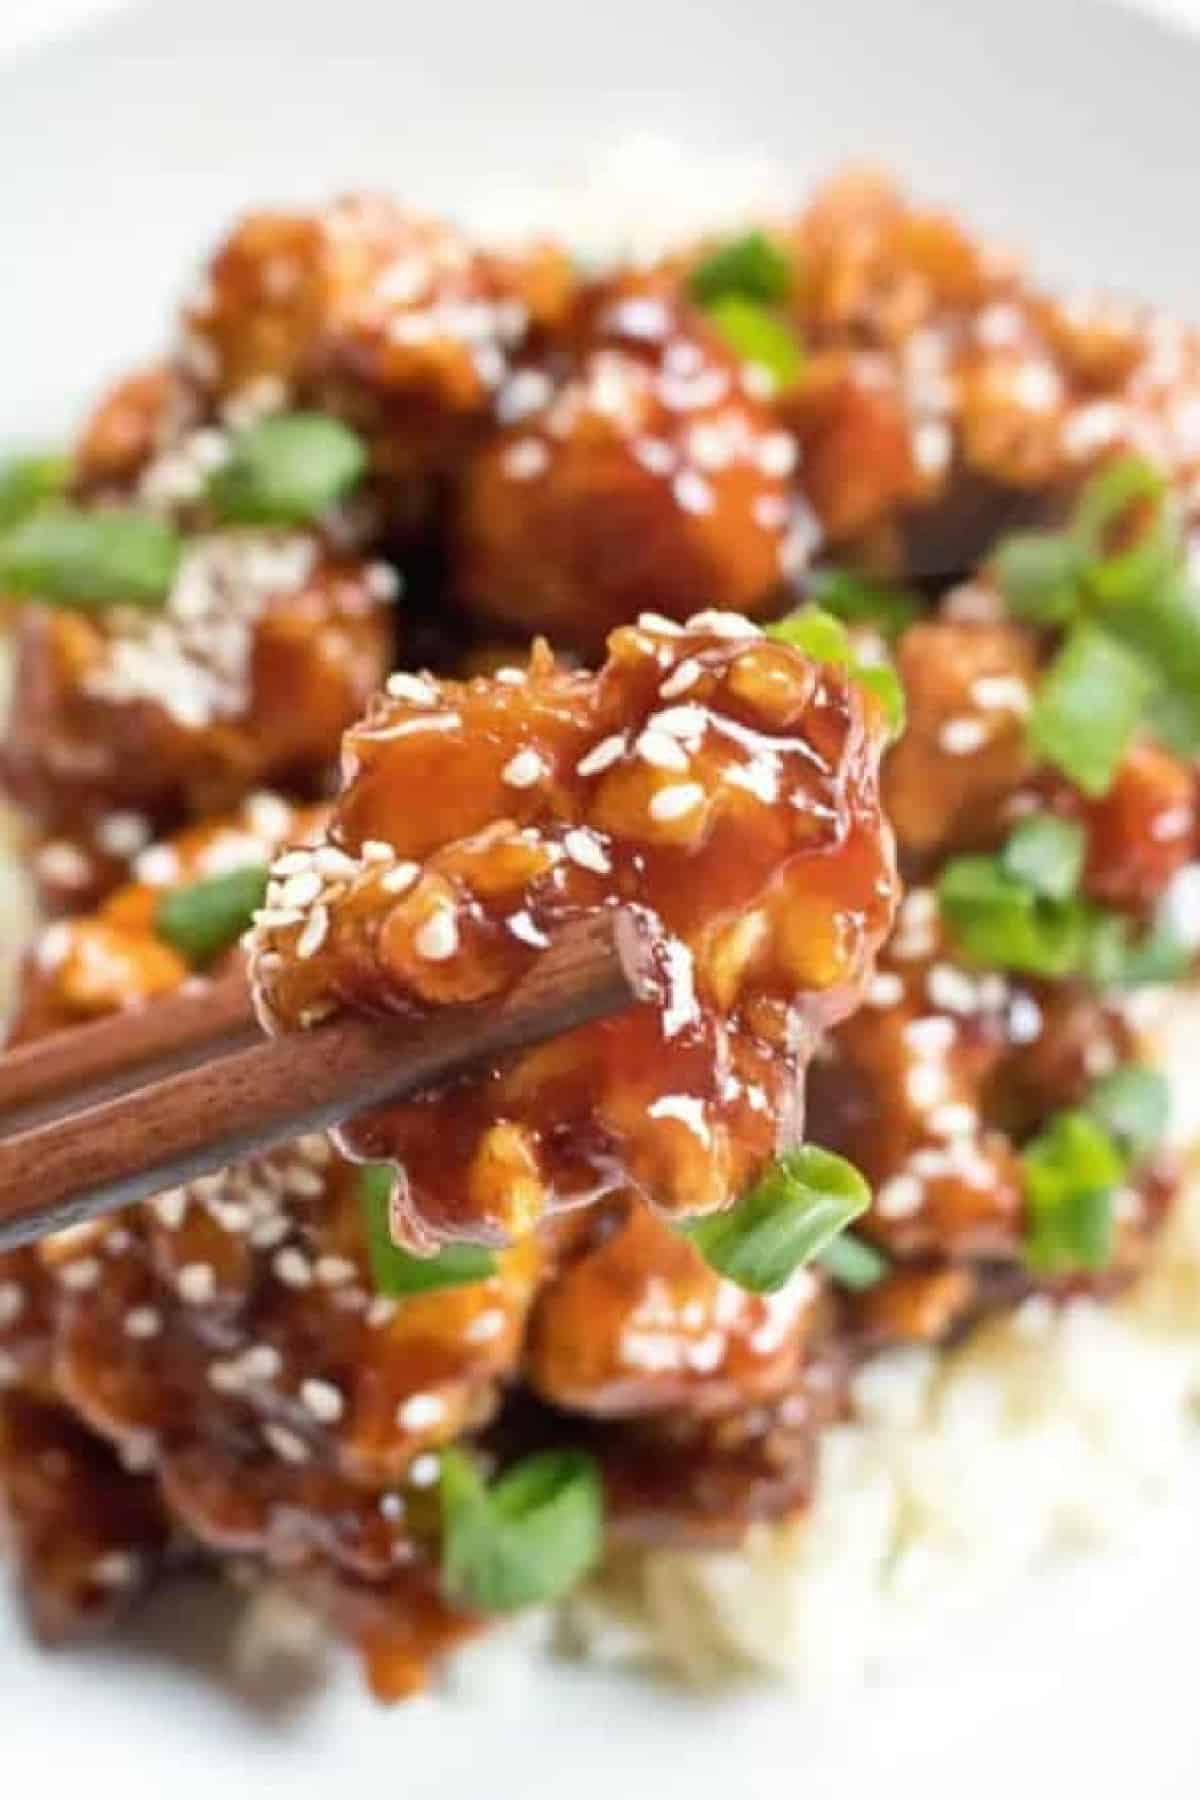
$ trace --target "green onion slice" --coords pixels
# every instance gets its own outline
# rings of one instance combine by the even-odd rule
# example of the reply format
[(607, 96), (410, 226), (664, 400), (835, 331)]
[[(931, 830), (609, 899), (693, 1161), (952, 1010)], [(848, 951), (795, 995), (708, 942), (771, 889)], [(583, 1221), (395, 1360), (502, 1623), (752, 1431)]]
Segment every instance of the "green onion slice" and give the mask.
[(66, 490), (72, 474), (72, 465), (69, 458), (54, 453), (32, 454), (15, 456), (0, 465), (0, 532), (9, 529), (50, 500), (60, 497)]
[(783, 1154), (732, 1208), (688, 1221), (682, 1229), (716, 1272), (750, 1292), (771, 1293), (781, 1289), (798, 1268), (810, 1262), (870, 1205), (870, 1189), (861, 1174), (843, 1158), (810, 1144)]
[(50, 603), (72, 606), (160, 605), (170, 589), (182, 552), (182, 541), (170, 525), (154, 517), (129, 511), (89, 511), (59, 503), (49, 503), (35, 510), (0, 536), (0, 589)]
[(896, 670), (888, 661), (867, 661), (858, 655), (854, 642), (840, 619), (816, 606), (807, 606), (766, 626), (767, 635), (797, 648), (813, 659), (846, 670), (859, 685), (868, 688), (881, 703), (893, 740), (901, 735), (905, 727), (906, 705), (904, 691)]
[(707, 316), (720, 334), (743, 362), (763, 371), (777, 389), (786, 388), (798, 379), (803, 365), (803, 353), (799, 342), (791, 330), (758, 302), (735, 294), (728, 294), (713, 302), (706, 310)]
[(815, 1260), (822, 1266), (836, 1284), (854, 1292), (868, 1291), (879, 1284), (889, 1272), (890, 1266), (887, 1258), (872, 1245), (851, 1231), (845, 1231), (832, 1239), (818, 1252)]
[(1030, 740), (1036, 752), (1057, 767), (1090, 796), (1106, 794), (1154, 684), (1142, 661), (1107, 633), (1089, 625), (1076, 626), (1040, 684), (1030, 719)]
[(1142, 1065), (1130, 1064), (1116, 1070), (1095, 1085), (1087, 1099), (1086, 1109), (1135, 1161), (1142, 1159), (1156, 1147), (1165, 1133), (1169, 1115), (1169, 1088), (1165, 1077), (1158, 1071)]
[(363, 1212), (370, 1268), (376, 1292), (395, 1299), (481, 1282), (496, 1272), (496, 1255), (486, 1247), (468, 1244), (451, 1244), (429, 1257), (415, 1256), (392, 1240), (389, 1219), (390, 1201), (395, 1172), (388, 1164), (365, 1166), (360, 1173), (360, 1200)]
[(1006, 873), (1046, 899), (1061, 901), (1069, 899), (1077, 892), (1086, 854), (1086, 833), (1080, 823), (1046, 814), (1026, 818), (1014, 829), (1001, 855), (1001, 864)]
[(895, 639), (926, 610), (919, 595), (905, 588), (892, 586), (846, 570), (828, 569), (816, 575), (811, 585), (811, 600), (816, 607), (848, 624), (872, 627), (887, 639)]
[(349, 493), (366, 468), (367, 454), (361, 438), (340, 420), (319, 413), (296, 413), (268, 418), (244, 431), (235, 441), (230, 459), (213, 473), (209, 487), (209, 501), (223, 518), (238, 523), (300, 525), (314, 520)]
[(1047, 532), (1029, 532), (1010, 535), (997, 547), (992, 565), (1002, 593), (1013, 616), (1039, 625), (1054, 626), (1067, 625), (1077, 616), (1083, 560), (1078, 548), (1070, 538)]
[(175, 948), (194, 966), (203, 966), (234, 944), (249, 927), (254, 911), (262, 905), (269, 875), (265, 865), (250, 864), (165, 892), (158, 904), (155, 921), (157, 935)]
[(1041, 1274), (1103, 1269), (1111, 1260), (1115, 1238), (1114, 1193), (1126, 1175), (1126, 1160), (1111, 1136), (1099, 1122), (1082, 1110), (1062, 1113), (1026, 1148), (1021, 1158), (1029, 1223), (1026, 1250), (1030, 1265)]
[(441, 1455), (442, 1579), (447, 1596), (456, 1603), (485, 1614), (505, 1613), (530, 1605), (554, 1601), (573, 1589), (599, 1558), (603, 1535), (603, 1488), (594, 1459), (578, 1451), (549, 1451), (535, 1454), (512, 1466), (488, 1487), (467, 1452), (452, 1447)]
[(791, 267), (785, 252), (759, 229), (715, 247), (692, 271), (688, 284), (691, 297), (704, 307), (730, 295), (767, 303), (783, 300), (789, 293), (792, 280)]
[(1076, 969), (1085, 953), (1088, 917), (1085, 907), (1074, 901), (1048, 899), (1007, 870), (1001, 859), (983, 856), (957, 858), (947, 865), (937, 886), (940, 909), (963, 952), (982, 966), (1060, 978)]

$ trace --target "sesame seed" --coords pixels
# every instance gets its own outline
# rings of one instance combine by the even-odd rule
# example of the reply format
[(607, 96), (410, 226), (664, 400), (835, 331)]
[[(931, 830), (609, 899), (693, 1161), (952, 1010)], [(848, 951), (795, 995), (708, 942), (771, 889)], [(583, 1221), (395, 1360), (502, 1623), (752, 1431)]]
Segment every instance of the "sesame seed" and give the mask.
[(293, 1244), (278, 1251), (273, 1260), (273, 1269), (278, 1279), (285, 1285), (294, 1289), (305, 1289), (311, 1286), (313, 1277), (311, 1264), (307, 1256)]
[(188, 1207), (188, 1195), (185, 1189), (179, 1187), (167, 1190), (151, 1199), (150, 1204), (160, 1224), (168, 1230), (177, 1230), (182, 1226)]
[(6, 1281), (0, 1284), (0, 1330), (13, 1325), (23, 1310), (25, 1303), (24, 1291), (16, 1282)]
[(327, 936), (330, 920), (328, 908), (319, 904), (313, 910), (307, 920), (295, 944), (295, 953), (299, 959), (304, 960), (312, 957), (319, 949)]
[(931, 1003), (947, 1011), (967, 1015), (974, 1013), (978, 1008), (979, 998), (976, 985), (969, 975), (949, 964), (939, 963), (931, 968), (926, 979), (926, 990)]
[(242, 1392), (244, 1373), (242, 1364), (237, 1358), (215, 1359), (209, 1366), (207, 1373), (207, 1381), (214, 1391), (224, 1394), (233, 1394)]
[(392, 846), (383, 840), (373, 839), (364, 840), (361, 850), (362, 861), (367, 864), (391, 864), (395, 859), (395, 852)]
[(43, 929), (38, 939), (35, 953), (38, 967), (48, 972), (60, 967), (70, 952), (74, 936), (74, 928), (69, 920), (58, 920)]
[(930, 418), (919, 422), (912, 433), (912, 451), (917, 468), (921, 474), (932, 477), (940, 474), (948, 467), (953, 451), (953, 437), (949, 426), (941, 419)]
[(432, 705), (437, 703), (438, 693), (433, 684), (418, 676), (405, 672), (396, 672), (389, 676), (386, 683), (386, 691), (390, 697), (419, 704)]
[(267, 792), (257, 792), (248, 797), (244, 809), (247, 822), (254, 833), (265, 841), (278, 842), (289, 832), (292, 821), (292, 808), (277, 795)]
[(874, 1009), (886, 1010), (900, 1003), (904, 995), (904, 983), (898, 975), (890, 971), (880, 971), (874, 976), (869, 984), (866, 995), (866, 1003)]
[(978, 1116), (974, 1108), (966, 1102), (947, 1102), (936, 1107), (927, 1115), (926, 1126), (935, 1137), (950, 1138), (969, 1136), (973, 1134), (978, 1122)]
[(386, 1296), (376, 1296), (369, 1304), (366, 1315), (366, 1323), (373, 1329), (382, 1329), (393, 1321), (398, 1310), (396, 1301)]
[(67, 1264), (60, 1270), (59, 1277), (63, 1286), (73, 1291), (85, 1291), (97, 1284), (102, 1270), (98, 1260), (92, 1257), (85, 1257)]
[(433, 913), (416, 931), (413, 942), (417, 955), (426, 960), (437, 962), (447, 960), (455, 955), (459, 948), (460, 941), (457, 917), (451, 908), (443, 906)]
[(506, 764), (501, 772), (501, 779), (507, 785), (516, 789), (525, 789), (533, 786), (546, 774), (546, 767), (540, 755), (533, 749), (526, 747), (515, 754)]
[(669, 444), (661, 440), (652, 438), (641, 438), (636, 440), (633, 446), (633, 454), (636, 460), (648, 473), (658, 476), (668, 476), (674, 468), (676, 459), (675, 452)]
[(364, 582), (368, 594), (374, 599), (386, 602), (396, 599), (400, 592), (402, 584), (399, 572), (386, 562), (375, 561), (368, 566), (365, 573)]
[(758, 446), (757, 460), (759, 468), (764, 475), (784, 479), (793, 473), (798, 461), (798, 446), (792, 435), (784, 430), (770, 432), (762, 438)]
[(508, 931), (520, 941), (536, 949), (546, 948), (550, 941), (546, 934), (539, 928), (527, 910), (522, 909), (509, 916), (506, 922)]
[(400, 895), (411, 888), (421, 873), (420, 866), (414, 862), (402, 862), (387, 871), (380, 879), (379, 886), (382, 891), (392, 895)]
[(415, 1432), (435, 1427), (445, 1416), (445, 1403), (438, 1395), (430, 1393), (417, 1393), (401, 1403), (396, 1410), (396, 1422), (402, 1429)]
[(440, 1476), (440, 1458), (435, 1454), (427, 1452), (414, 1458), (407, 1471), (409, 1483), (419, 1489), (426, 1489), (436, 1484)]
[(160, 1312), (152, 1306), (142, 1306), (131, 1309), (127, 1314), (124, 1321), (124, 1329), (127, 1335), (135, 1339), (148, 1339), (158, 1335), (162, 1328), (162, 1317)]
[(625, 752), (627, 740), (624, 734), (613, 734), (601, 740), (589, 750), (576, 766), (576, 775), (585, 778), (602, 772), (619, 760)]
[(185, 1264), (177, 1276), (177, 1287), (180, 1297), (188, 1304), (202, 1305), (212, 1301), (216, 1292), (216, 1276), (212, 1265), (201, 1262)]
[(944, 1055), (952, 1048), (958, 1031), (952, 1020), (933, 1015), (912, 1020), (903, 1030), (907, 1041), (918, 1054), (928, 1056)]
[(733, 612), (709, 609), (693, 616), (688, 621), (688, 628), (695, 631), (706, 631), (715, 636), (731, 640), (762, 636), (759, 628), (744, 616)]
[(502, 1333), (505, 1323), (505, 1313), (497, 1308), (491, 1308), (475, 1316), (466, 1327), (464, 1335), (470, 1343), (481, 1343), (490, 1341)]
[(688, 755), (677, 740), (667, 733), (652, 726), (642, 731), (635, 744), (635, 752), (644, 761), (652, 766), (666, 771), (677, 772), (686, 771), (689, 765)]
[(693, 658), (684, 658), (659, 686), (659, 695), (665, 699), (673, 699), (690, 690), (703, 673), (702, 665)]
[(275, 1380), (282, 1372), (283, 1360), (279, 1351), (272, 1344), (260, 1343), (252, 1346), (244, 1352), (240, 1360), (242, 1371), (247, 1380), (258, 1383), (266, 1383)]
[(132, 1586), (137, 1581), (141, 1566), (140, 1559), (130, 1551), (115, 1550), (104, 1553), (92, 1562), (89, 1572), (93, 1581), (102, 1586), (113, 1589)]
[(315, 1266), (316, 1279), (324, 1286), (331, 1287), (340, 1285), (353, 1279), (357, 1272), (356, 1264), (348, 1258), (334, 1255), (322, 1255), (317, 1260)]
[(501, 684), (511, 686), (522, 686), (526, 684), (527, 677), (525, 672), (515, 667), (504, 667), (495, 671), (494, 679)]
[(273, 878), (284, 879), (288, 877), (310, 871), (313, 866), (313, 854), (310, 849), (298, 848), (289, 851), (277, 858), (270, 869)]
[(287, 908), (304, 908), (317, 898), (322, 891), (323, 883), (321, 875), (312, 867), (290, 876), (280, 884), (278, 893), (273, 898), (274, 903)]
[(920, 1209), (924, 1201), (924, 1186), (913, 1174), (901, 1174), (890, 1179), (881, 1186), (876, 1195), (875, 1206), (880, 1217), (890, 1220), (897, 1220), (910, 1217)]
[(1014, 675), (987, 675), (976, 678), (971, 687), (971, 699), (984, 710), (1008, 710), (1020, 715), (1028, 714), (1031, 704), (1030, 691), (1025, 681)]
[(906, 1091), (913, 1106), (922, 1111), (930, 1110), (943, 1098), (946, 1086), (945, 1072), (937, 1064), (921, 1063), (910, 1069), (906, 1079)]
[(76, 846), (66, 842), (59, 841), (46, 844), (36, 854), (35, 859), (39, 876), (48, 883), (65, 887), (83, 886), (91, 879), (92, 867), (90, 859)]
[(941, 727), (938, 738), (941, 748), (951, 755), (964, 756), (973, 754), (985, 744), (989, 735), (987, 725), (979, 719), (967, 716), (948, 719)]
[(270, 1448), (284, 1461), (295, 1464), (303, 1464), (310, 1460), (310, 1451), (308, 1446), (299, 1435), (274, 1422), (267, 1422), (262, 1428), (264, 1438)]
[(532, 480), (545, 473), (550, 463), (550, 453), (545, 443), (537, 438), (527, 437), (518, 440), (507, 447), (501, 459), (503, 471), (510, 479), (518, 481)]
[(354, 858), (335, 846), (326, 844), (319, 847), (313, 853), (313, 864), (319, 874), (329, 881), (354, 879), (360, 870)]
[(257, 927), (267, 930), (283, 929), (304, 923), (304, 913), (298, 909), (267, 906), (257, 909), (252, 915), (252, 923)]
[(683, 627), (677, 621), (657, 613), (646, 611), (638, 616), (637, 624), (641, 629), (669, 636), (682, 636)]
[(404, 1518), (407, 1510), (403, 1496), (393, 1491), (382, 1493), (378, 1501), (378, 1509), (381, 1516), (390, 1523), (396, 1523)]
[(672, 785), (658, 790), (652, 797), (649, 804), (650, 817), (658, 822), (671, 822), (682, 818), (692, 811), (704, 801), (706, 791), (700, 784), (692, 782)]
[(708, 712), (698, 704), (685, 704), (680, 706), (664, 709), (653, 715), (648, 727), (684, 739), (699, 736), (705, 731), (708, 721)]
[(130, 811), (119, 811), (108, 814), (97, 823), (94, 833), (95, 842), (103, 852), (116, 858), (127, 859), (134, 856), (146, 847), (151, 835), (150, 823), (144, 815)]
[(321, 1423), (332, 1424), (341, 1418), (345, 1409), (344, 1397), (338, 1387), (331, 1382), (317, 1378), (306, 1378), (300, 1385), (300, 1400), (308, 1412)]
[(563, 846), (568, 857), (578, 866), (590, 872), (604, 874), (611, 873), (611, 863), (604, 848), (595, 835), (585, 828), (573, 828), (566, 833), (563, 840)]
[(705, 514), (712, 510), (714, 499), (712, 486), (695, 470), (688, 467), (675, 476), (672, 486), (672, 490), (676, 503), (682, 510), (695, 515)]

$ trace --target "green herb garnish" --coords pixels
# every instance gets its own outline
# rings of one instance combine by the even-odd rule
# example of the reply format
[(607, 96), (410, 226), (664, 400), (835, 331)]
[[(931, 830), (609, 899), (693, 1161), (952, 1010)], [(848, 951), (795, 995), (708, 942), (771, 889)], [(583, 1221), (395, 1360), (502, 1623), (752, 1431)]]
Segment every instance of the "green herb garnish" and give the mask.
[(485, 1614), (507, 1613), (525, 1606), (555, 1601), (576, 1586), (598, 1559), (603, 1538), (603, 1490), (598, 1468), (591, 1457), (576, 1451), (548, 1451), (526, 1457), (487, 1486), (467, 1452), (451, 1448), (441, 1455), (442, 1577), (446, 1594), (453, 1602)]
[(72, 471), (71, 459), (61, 455), (47, 453), (16, 456), (0, 465), (0, 531), (8, 530), (48, 501), (60, 497), (68, 486)]
[(889, 1272), (890, 1266), (887, 1258), (872, 1245), (851, 1231), (845, 1231), (832, 1239), (817, 1253), (816, 1260), (836, 1284), (854, 1292), (868, 1291), (879, 1284)]
[(55, 502), (40, 506), (0, 536), (0, 589), (49, 603), (73, 606), (158, 605), (166, 598), (182, 555), (182, 541), (170, 525), (154, 517), (129, 511), (89, 511)]
[(368, 1256), (375, 1291), (387, 1297), (399, 1298), (482, 1282), (496, 1272), (495, 1254), (484, 1246), (452, 1243), (430, 1257), (417, 1256), (393, 1242), (388, 1215), (395, 1171), (388, 1164), (365, 1166), (360, 1173), (360, 1196), (366, 1232)]
[(1132, 1160), (1142, 1159), (1154, 1149), (1165, 1133), (1169, 1114), (1169, 1086), (1161, 1073), (1145, 1066), (1129, 1063), (1095, 1084), (1086, 1102), (1086, 1110), (1125, 1150)]
[(965, 955), (984, 966), (1050, 977), (1063, 977), (1078, 968), (1087, 944), (1088, 913), (1083, 904), (1071, 899), (1050, 899), (1006, 868), (1004, 857), (974, 856), (954, 859), (945, 867), (937, 887), (941, 911)]
[(1115, 1238), (1115, 1194), (1126, 1174), (1126, 1159), (1102, 1124), (1082, 1110), (1062, 1113), (1025, 1148), (1021, 1158), (1028, 1219), (1026, 1251), (1029, 1264), (1039, 1273), (1048, 1275), (1104, 1269), (1111, 1260)]
[(860, 1173), (842, 1158), (811, 1144), (783, 1154), (733, 1207), (689, 1221), (681, 1228), (716, 1272), (752, 1293), (777, 1292), (800, 1267), (812, 1261), (831, 1241), (870, 1206), (870, 1189)]
[(1035, 751), (1070, 777), (1084, 792), (1095, 797), (1106, 793), (1155, 684), (1143, 662), (1107, 633), (1089, 625), (1075, 626), (1040, 685), (1029, 722), (1030, 739)]
[(233, 945), (250, 926), (253, 913), (263, 904), (269, 875), (265, 865), (249, 864), (222, 874), (208, 877), (164, 893), (156, 909), (155, 928), (159, 937), (174, 947), (194, 966), (202, 966)]
[(341, 421), (323, 414), (294, 413), (265, 419), (237, 436), (230, 459), (214, 472), (209, 485), (209, 501), (223, 518), (240, 523), (299, 525), (314, 520), (349, 493), (359, 480), (368, 460), (362, 439)]
[(803, 352), (799, 342), (791, 329), (760, 303), (736, 294), (727, 294), (706, 308), (707, 316), (715, 328), (742, 361), (763, 372), (777, 390), (786, 388), (799, 377), (803, 364)]
[(918, 594), (904, 588), (892, 586), (846, 570), (830, 569), (815, 575), (810, 590), (811, 601), (817, 607), (849, 625), (860, 625), (872, 628), (888, 639), (895, 639), (926, 610)]
[(856, 682), (870, 690), (880, 700), (893, 740), (904, 731), (906, 710), (904, 691), (896, 670), (887, 660), (869, 661), (859, 655), (853, 640), (840, 619), (816, 606), (807, 606), (766, 626), (767, 635), (797, 648), (813, 659), (846, 670)]
[(791, 287), (791, 267), (783, 250), (761, 231), (755, 230), (715, 247), (693, 270), (688, 281), (690, 296), (705, 308), (723, 297), (734, 296), (761, 302), (777, 302), (787, 297)]
[(1086, 833), (1079, 823), (1045, 813), (1026, 818), (1014, 829), (1001, 854), (1001, 864), (1006, 874), (1044, 898), (1057, 901), (1069, 900), (1078, 889), (1086, 854)]

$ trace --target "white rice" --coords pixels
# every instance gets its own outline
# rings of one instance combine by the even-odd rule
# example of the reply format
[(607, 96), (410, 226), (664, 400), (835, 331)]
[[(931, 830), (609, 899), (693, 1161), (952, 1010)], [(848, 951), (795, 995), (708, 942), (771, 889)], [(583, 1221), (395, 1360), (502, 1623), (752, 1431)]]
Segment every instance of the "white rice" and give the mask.
[[(814, 1503), (801, 1522), (760, 1528), (740, 1550), (705, 1553), (663, 1549), (618, 1555), (568, 1607), (564, 1623), (572, 1646), (598, 1661), (651, 1663), (692, 1681), (710, 1683), (757, 1670), (823, 1692), (898, 1662), (943, 1629), (951, 1615), (982, 1610), (1056, 1554), (1126, 1541), (1200, 1459), (1200, 1179), (1195, 1179), (1177, 1205), (1148, 1270), (1134, 1291), (1113, 1306), (1082, 1300), (1058, 1309), (1039, 1299), (985, 1325), (952, 1353), (915, 1349), (883, 1355), (864, 1368), (854, 1386), (855, 1420), (826, 1433)], [(1176, 1134), (1194, 1142), (1200, 1101), (1200, 1001), (1174, 999), (1154, 1038), (1175, 1087)]]

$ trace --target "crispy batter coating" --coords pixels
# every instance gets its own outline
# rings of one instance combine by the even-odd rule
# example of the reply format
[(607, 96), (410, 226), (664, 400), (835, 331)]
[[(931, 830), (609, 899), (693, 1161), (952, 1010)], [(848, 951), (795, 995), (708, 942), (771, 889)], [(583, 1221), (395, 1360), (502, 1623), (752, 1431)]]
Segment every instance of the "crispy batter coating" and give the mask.
[(811, 544), (810, 521), (791, 485), (797, 445), (748, 390), (736, 358), (698, 314), (660, 282), (625, 276), (592, 294), (562, 354), (519, 370), (498, 397), (501, 425), (467, 467), (457, 527), (455, 585), (470, 609), (524, 631), (549, 631), (558, 642), (596, 653), (610, 631), (648, 608), (681, 620), (702, 606), (759, 614), (803, 565)]
[(875, 702), (845, 679), (728, 615), (699, 615), (685, 628), (651, 619), (615, 635), (600, 674), (562, 672), (541, 652), (525, 672), (457, 684), (403, 675), (345, 743), (346, 784), (323, 851), (281, 860), (253, 946), (259, 1004), (274, 1027), (297, 1028), (345, 1005), (406, 1011), (500, 993), (567, 921), (619, 902), (641, 908), (653, 941), (658, 997), (488, 1070), (480, 1079), (354, 1120), (341, 1135), (354, 1154), (394, 1158), (403, 1170), (398, 1209), (413, 1240), (466, 1236), (501, 1242), (524, 1233), (544, 1213), (630, 1184), (668, 1213), (696, 1213), (726, 1206), (801, 1129), (803, 1071), (817, 1034), (853, 1008), (895, 903), (890, 838), (878, 812), (876, 769), (884, 729)]
[(393, 620), (391, 571), (328, 551), (306, 534), (239, 531), (206, 536), (192, 542), (162, 610), (110, 608), (99, 612), (26, 606), (18, 623), (13, 709), (3, 750), (4, 783), (48, 838), (37, 871), (52, 897), (77, 904), (111, 883), (157, 830), (229, 805), (264, 782), (279, 781), (310, 793), (320, 790), (335, 764), (341, 732), (360, 713), (389, 666)]

